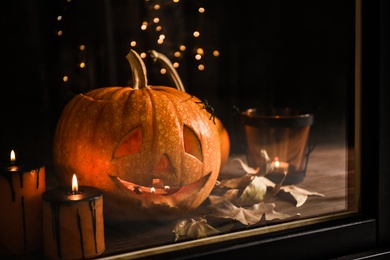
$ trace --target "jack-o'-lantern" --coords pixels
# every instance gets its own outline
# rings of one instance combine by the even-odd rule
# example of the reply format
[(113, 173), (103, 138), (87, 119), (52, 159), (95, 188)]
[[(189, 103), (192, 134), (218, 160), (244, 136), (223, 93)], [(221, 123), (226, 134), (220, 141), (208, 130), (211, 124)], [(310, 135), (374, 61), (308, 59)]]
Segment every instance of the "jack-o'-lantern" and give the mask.
[(72, 175), (76, 174), (80, 185), (93, 186), (102, 189), (104, 198), (104, 217), (109, 221), (148, 220), (165, 220), (177, 218), (198, 208), (211, 192), (219, 174), (221, 158), (219, 137), (217, 127), (210, 118), (210, 114), (198, 98), (175, 88), (168, 86), (148, 86), (145, 65), (137, 52), (131, 49), (127, 56), (132, 70), (132, 87), (108, 87), (96, 89), (73, 97), (63, 110), (57, 124), (53, 144), (53, 159), (58, 181), (61, 186), (69, 185)]
[[(154, 61), (154, 62), (158, 61), (161, 65), (161, 66), (165, 68), (173, 86), (182, 91), (186, 91), (181, 79), (178, 73), (173, 65), (169, 59), (165, 55), (154, 50), (149, 51), (151, 57)], [(214, 120), (218, 130), (220, 140), (221, 150), (221, 169), (226, 164), (229, 158), (230, 152), (230, 139), (229, 134), (227, 130), (221, 120), (217, 116), (212, 120)]]

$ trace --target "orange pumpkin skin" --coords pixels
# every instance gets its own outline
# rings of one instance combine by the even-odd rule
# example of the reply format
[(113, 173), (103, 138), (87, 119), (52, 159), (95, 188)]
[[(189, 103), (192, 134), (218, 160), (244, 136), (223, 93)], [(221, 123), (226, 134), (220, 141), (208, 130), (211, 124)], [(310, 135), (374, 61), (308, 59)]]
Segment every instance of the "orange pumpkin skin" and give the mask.
[[(218, 131), (206, 110), (196, 103), (198, 99), (177, 89), (161, 86), (148, 87), (136, 89), (129, 87), (110, 87), (93, 90), (85, 94), (78, 94), (66, 105), (58, 122), (55, 134), (53, 151), (55, 168), (60, 186), (70, 186), (73, 173), (76, 173), (80, 185), (94, 186), (102, 189), (104, 196), (104, 207), (105, 219), (117, 221), (155, 219), (171, 219), (195, 210), (209, 195), (219, 174), (221, 157)], [(152, 186), (157, 189), (154, 194), (149, 190)], [(164, 190), (165, 185), (169, 186), (171, 190)]]
[[(158, 61), (166, 70), (168, 75), (171, 80), (172, 84), (175, 88), (185, 92), (185, 88), (182, 82), (178, 73), (173, 65), (169, 59), (165, 55), (154, 50), (149, 50), (150, 55), (155, 62)], [(222, 168), (227, 162), (229, 158), (230, 152), (230, 140), (229, 135), (227, 130), (219, 118), (215, 116), (214, 120), (218, 130), (221, 147), (221, 164), (220, 168)]]
[(215, 120), (219, 135), (220, 142), (221, 158), (221, 164), (220, 168), (222, 169), (223, 165), (224, 167), (228, 161), (230, 153), (230, 138), (227, 130), (221, 120), (217, 117), (216, 116)]

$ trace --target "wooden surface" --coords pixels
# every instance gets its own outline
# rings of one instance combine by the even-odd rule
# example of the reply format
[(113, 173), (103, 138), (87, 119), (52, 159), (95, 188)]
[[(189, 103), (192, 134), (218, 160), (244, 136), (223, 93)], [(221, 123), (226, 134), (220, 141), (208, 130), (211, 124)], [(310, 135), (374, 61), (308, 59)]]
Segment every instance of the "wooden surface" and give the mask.
[[(296, 186), (312, 192), (317, 192), (325, 196), (309, 196), (304, 204), (300, 207), (296, 207), (294, 199), (288, 195), (271, 197), (267, 203), (275, 203), (275, 211), (282, 213), (291, 215), (293, 217), (280, 222), (292, 221), (299, 219), (307, 219), (347, 211), (352, 199), (348, 199), (348, 194), (353, 192), (353, 185), (348, 182), (348, 177), (351, 181), (351, 171), (348, 171), (348, 156), (346, 147), (342, 144), (337, 145), (327, 144), (325, 145), (318, 145), (311, 153), (305, 177), (303, 181), (295, 185)], [(172, 232), (178, 220), (174, 221), (161, 222), (109, 223), (105, 223), (105, 239), (106, 247), (105, 252), (98, 258), (107, 259), (111, 259), (113, 255), (124, 254), (157, 247), (174, 244), (180, 247), (180, 243), (188, 241), (193, 241), (194, 239), (182, 236), (175, 242), (175, 234)], [(249, 227), (230, 219), (223, 219), (207, 218), (208, 223), (217, 229), (221, 230), (221, 234), (238, 232), (252, 228), (259, 228), (270, 223), (263, 221)], [(13, 256), (8, 259), (44, 259), (42, 252), (37, 252), (28, 256)], [(205, 209), (208, 203), (206, 202), (201, 205), (197, 211), (192, 214), (194, 218), (204, 215)]]
[[(268, 202), (276, 204), (275, 211), (293, 216), (300, 215), (299, 217), (293, 217), (286, 221), (293, 221), (296, 219), (301, 219), (317, 217), (346, 211), (349, 204), (347, 200), (348, 189), (347, 176), (348, 169), (347, 150), (344, 145), (336, 145), (329, 144), (317, 146), (310, 155), (308, 166), (304, 180), (295, 186), (314, 192), (317, 192), (325, 196), (309, 196), (306, 202), (301, 207), (296, 207), (294, 199), (288, 196), (279, 196), (271, 198)], [(172, 231), (177, 222), (175, 221), (162, 223), (138, 223), (132, 224), (127, 227), (113, 225), (106, 227), (106, 252), (100, 257), (102, 258), (118, 254), (140, 250), (175, 243), (180, 247), (180, 242), (189, 241), (189, 238), (182, 238), (175, 242), (175, 236)], [(208, 219), (209, 224), (219, 224), (219, 226), (212, 226), (227, 232), (238, 232), (241, 230), (246, 230), (248, 227), (238, 223), (233, 226), (229, 225), (230, 220), (213, 222)], [(260, 228), (266, 223), (262, 222), (260, 224), (251, 226), (251, 228)], [(227, 225), (232, 230), (226, 230)], [(193, 216), (198, 216), (196, 211)]]

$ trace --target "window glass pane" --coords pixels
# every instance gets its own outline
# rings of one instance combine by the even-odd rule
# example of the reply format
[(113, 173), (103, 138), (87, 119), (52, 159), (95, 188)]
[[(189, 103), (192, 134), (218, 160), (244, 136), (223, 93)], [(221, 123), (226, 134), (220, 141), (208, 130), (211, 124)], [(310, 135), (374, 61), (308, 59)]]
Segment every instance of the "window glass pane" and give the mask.
[[(45, 161), (47, 190), (70, 185), (72, 174), (77, 173), (80, 186), (95, 186), (103, 191), (105, 247), (102, 257), (123, 254), (130, 256), (145, 256), (177, 250), (178, 245), (183, 248), (210, 244), (239, 237), (272, 232), (346, 216), (357, 212), (359, 175), (355, 160), (356, 147), (355, 112), (357, 89), (356, 62), (359, 58), (356, 48), (355, 1), (271, 0), (246, 1), (234, 4), (223, 1), (98, 1), (89, 0), (53, 3), (42, 8), (35, 4), (5, 8), (23, 13), (17, 21), (13, 11), (3, 13), (7, 37), (5, 59), (8, 65), (2, 74), (6, 84), (5, 94), (15, 105), (11, 112), (5, 103), (0, 103), (1, 119), (4, 124), (0, 145), (7, 163), (10, 149), (14, 149), (23, 158), (37, 158)], [(155, 86), (176, 87), (181, 94), (165, 94)], [(139, 87), (146, 83), (154, 90), (129, 89), (124, 87)], [(130, 48), (137, 54), (128, 60)], [(36, 258), (43, 255), (44, 246)]]

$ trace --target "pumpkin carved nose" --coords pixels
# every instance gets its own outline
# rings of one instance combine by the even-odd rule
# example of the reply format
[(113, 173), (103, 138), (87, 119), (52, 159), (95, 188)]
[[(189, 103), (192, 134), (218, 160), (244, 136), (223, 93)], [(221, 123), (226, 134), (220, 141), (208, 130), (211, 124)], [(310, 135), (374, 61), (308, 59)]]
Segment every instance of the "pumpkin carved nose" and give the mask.
[(157, 173), (162, 173), (171, 172), (172, 170), (172, 166), (169, 159), (167, 155), (163, 155), (158, 163), (155, 168), (154, 172)]

